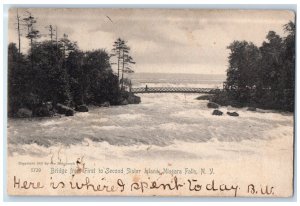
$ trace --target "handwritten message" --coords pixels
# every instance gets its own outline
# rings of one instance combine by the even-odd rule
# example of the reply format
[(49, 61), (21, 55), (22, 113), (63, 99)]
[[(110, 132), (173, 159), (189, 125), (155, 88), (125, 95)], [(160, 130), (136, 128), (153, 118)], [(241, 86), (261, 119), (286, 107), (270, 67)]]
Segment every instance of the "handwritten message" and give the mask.
[[(49, 185), (45, 185), (41, 182), (37, 182), (25, 180), (22, 180), (14, 175), (13, 187), (19, 190), (26, 189), (24, 190), (32, 189), (37, 190), (42, 188), (47, 187), (54, 190), (58, 189), (85, 190), (90, 190), (96, 192), (104, 192), (109, 193), (129, 191), (139, 191), (141, 194), (148, 190), (167, 190), (171, 191), (176, 190), (176, 191), (183, 190), (193, 191), (201, 193), (201, 191), (209, 191), (214, 192), (229, 193), (235, 197), (238, 195), (238, 191), (242, 188), (236, 184), (228, 184), (216, 183), (213, 178), (209, 183), (204, 184), (196, 179), (186, 179), (186, 181), (179, 181), (177, 176), (172, 177), (168, 182), (162, 182), (148, 179), (147, 181), (143, 180), (126, 184), (123, 179), (117, 179), (113, 184), (108, 184), (105, 177), (97, 179), (99, 181), (91, 181), (89, 177), (85, 177), (83, 181), (51, 181)], [(263, 195), (274, 195), (274, 187), (266, 185), (266, 186), (258, 188), (250, 183), (246, 189), (249, 194), (255, 194), (259, 193)]]

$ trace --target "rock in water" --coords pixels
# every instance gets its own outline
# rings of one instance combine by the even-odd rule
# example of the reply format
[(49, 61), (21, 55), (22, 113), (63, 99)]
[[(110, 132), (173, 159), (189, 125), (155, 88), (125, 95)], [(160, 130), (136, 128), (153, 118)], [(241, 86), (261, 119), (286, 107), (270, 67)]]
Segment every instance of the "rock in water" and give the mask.
[(203, 95), (196, 98), (196, 100), (207, 100), (211, 101), (212, 97), (212, 95), (210, 94), (206, 95)]
[(26, 108), (20, 108), (17, 113), (16, 116), (20, 118), (27, 118), (32, 117), (32, 111)]
[(134, 95), (134, 104), (139, 104), (141, 101), (141, 97), (137, 96)]
[(216, 108), (214, 109), (219, 108), (219, 105), (216, 103), (212, 102), (208, 102), (207, 107), (210, 108)]
[(34, 110), (34, 116), (39, 117), (49, 117), (53, 115), (52, 111), (48, 110), (49, 109), (43, 106), (39, 107)]
[(99, 106), (103, 107), (110, 107), (110, 102), (107, 101), (105, 102)]
[(226, 113), (230, 116), (238, 116), (240, 115), (236, 112), (228, 112)]
[(128, 103), (131, 104), (139, 104), (141, 102), (141, 98), (131, 93), (129, 93), (129, 95), (127, 99)]
[(121, 105), (128, 105), (128, 103), (127, 99), (124, 99), (121, 103)]
[(249, 107), (248, 106), (247, 111), (256, 111), (256, 108), (254, 107)]
[(74, 110), (72, 108), (71, 110), (67, 110), (65, 114), (67, 116), (74, 116)]
[(43, 103), (35, 108), (33, 110), (33, 116), (40, 117), (50, 117), (54, 115), (52, 104), (51, 102), (46, 102), (48, 103)]
[(130, 92), (126, 91), (122, 91), (121, 98), (119, 101), (120, 106), (121, 105), (134, 104), (139, 104), (141, 102), (141, 98), (137, 96)]
[(219, 110), (214, 110), (212, 114), (212, 115), (216, 115), (220, 116), (223, 115), (223, 112)]
[(65, 114), (67, 116), (73, 116), (75, 112), (74, 111), (73, 109), (67, 106), (63, 105), (59, 103), (56, 105), (57, 112), (60, 114)]
[(238, 101), (232, 101), (230, 105), (233, 107), (238, 108), (242, 108), (243, 106), (244, 105), (240, 102)]
[(89, 111), (87, 106), (85, 105), (78, 105), (80, 106), (76, 106), (75, 110), (79, 112), (88, 112)]

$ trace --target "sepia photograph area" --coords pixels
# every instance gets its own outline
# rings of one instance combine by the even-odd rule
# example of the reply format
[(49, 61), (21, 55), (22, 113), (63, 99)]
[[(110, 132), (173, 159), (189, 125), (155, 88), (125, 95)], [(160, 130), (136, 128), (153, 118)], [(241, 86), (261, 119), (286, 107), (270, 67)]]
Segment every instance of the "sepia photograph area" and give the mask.
[[(90, 175), (94, 167), (103, 169), (105, 174), (113, 179), (121, 176), (126, 180), (135, 182), (158, 175), (163, 180), (176, 176), (176, 181), (186, 177), (200, 178), (204, 181), (213, 179), (213, 184), (238, 184), (235, 193), (226, 194), (218, 185), (215, 192), (207, 191), (200, 194), (192, 190), (179, 192), (175, 190), (159, 192), (151, 190), (117, 193), (127, 195), (147, 195), (264, 196), (269, 195), (281, 197), (291, 196), (293, 192), (294, 116), (295, 76), (295, 13), (285, 10), (212, 10), (190, 9), (121, 9), (11, 8), (9, 12), (8, 73), (8, 116), (7, 131), (8, 189), (10, 194), (95, 195), (90, 189), (85, 193), (68, 190), (64, 193), (52, 190), (24, 192), (19, 188), (19, 182), (26, 179), (78, 178), (82, 175)], [(33, 170), (29, 163), (48, 162), (48, 166)], [(76, 169), (63, 174), (70, 165)]]

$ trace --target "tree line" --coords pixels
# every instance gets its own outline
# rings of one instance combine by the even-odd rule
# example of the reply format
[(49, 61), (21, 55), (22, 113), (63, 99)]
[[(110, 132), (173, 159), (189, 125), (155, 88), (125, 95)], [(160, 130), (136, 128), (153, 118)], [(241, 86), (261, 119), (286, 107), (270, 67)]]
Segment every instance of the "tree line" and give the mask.
[(233, 41), (228, 47), (230, 53), (228, 58), (229, 62), (229, 66), (227, 70), (227, 78), (224, 87), (225, 91), (215, 97), (214, 101), (224, 104), (231, 104), (237, 106), (250, 106), (259, 107), (267, 109), (275, 109), (289, 111), (294, 111), (295, 74), (295, 34), (296, 30), (294, 22), (289, 22), (282, 27), (287, 35), (285, 37), (281, 37), (273, 31), (269, 31), (265, 40), (259, 48), (251, 42), (243, 41)]
[[(48, 40), (39, 41), (41, 37), (40, 31), (36, 27), (37, 20), (29, 11), (24, 19), (17, 15), (18, 46), (14, 43), (10, 43), (8, 47), (8, 110), (9, 116), (14, 116), (20, 108), (26, 108), (32, 111), (49, 101), (54, 107), (59, 103), (71, 107), (75, 107), (76, 105), (91, 104), (99, 105), (105, 102), (115, 105), (120, 104), (125, 93), (124, 84), (124, 73), (134, 72), (130, 65), (135, 64), (130, 54), (130, 49), (127, 45), (125, 40), (118, 38), (113, 47), (112, 55), (103, 49), (98, 49), (90, 51), (83, 51), (78, 47), (77, 42), (71, 41), (65, 33), (62, 38), (58, 38), (57, 33), (57, 29), (50, 25), (47, 28), (49, 29)], [(29, 41), (29, 51), (25, 54), (21, 52), (21, 26), (26, 27), (26, 37)], [(111, 60), (115, 55), (117, 58), (118, 70), (117, 74), (113, 73)]]

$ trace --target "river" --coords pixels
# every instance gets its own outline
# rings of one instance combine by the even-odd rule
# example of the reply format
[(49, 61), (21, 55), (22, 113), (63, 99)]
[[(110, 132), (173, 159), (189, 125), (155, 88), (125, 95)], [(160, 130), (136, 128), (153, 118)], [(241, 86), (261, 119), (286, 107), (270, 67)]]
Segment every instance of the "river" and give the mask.
[[(248, 111), (244, 108), (238, 109), (230, 107), (221, 107), (220, 110), (224, 112), (224, 116), (212, 116), (212, 109), (207, 108), (207, 101), (194, 99), (200, 94), (140, 94), (142, 102), (136, 105), (101, 107), (90, 107), (88, 113), (77, 113), (71, 117), (62, 116), (58, 118), (9, 119), (7, 131), (8, 139), (8, 151), (10, 166), (14, 168), (14, 163), (49, 159), (53, 162), (73, 162), (78, 158), (83, 158), (91, 164), (95, 164), (130, 167), (155, 169), (157, 167), (168, 167), (176, 169), (186, 167), (201, 168), (199, 167), (213, 168), (217, 175), (215, 180), (231, 180), (245, 185), (249, 179), (253, 184), (259, 175), (264, 174), (264, 181), (268, 183), (287, 185), (280, 189), (281, 194), (287, 194), (291, 191), (293, 150), (293, 114), (281, 112), (264, 110)], [(176, 86), (188, 83), (137, 81), (136, 77), (135, 84), (139, 86), (152, 85), (166, 86), (165, 84)], [(214, 89), (222, 84), (222, 80), (215, 82), (211, 81), (205, 82), (194, 82), (192, 87), (209, 86)], [(235, 111), (239, 113), (239, 117), (233, 117), (226, 115), (226, 111)], [(223, 177), (220, 173), (224, 173)]]

